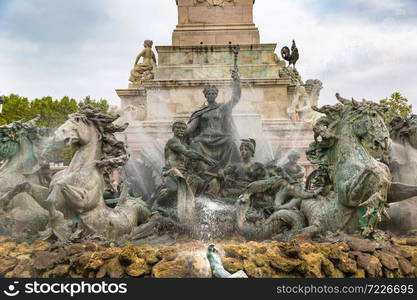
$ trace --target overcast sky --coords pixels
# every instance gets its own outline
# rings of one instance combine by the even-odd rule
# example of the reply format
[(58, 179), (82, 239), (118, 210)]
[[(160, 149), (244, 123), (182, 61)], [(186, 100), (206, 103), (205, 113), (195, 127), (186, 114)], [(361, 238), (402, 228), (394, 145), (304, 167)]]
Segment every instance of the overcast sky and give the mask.
[[(171, 45), (171, 33), (177, 22), (177, 9), (174, 0), (4, 0), (0, 0), (0, 94), (16, 93), (31, 98), (49, 95), (58, 98), (66, 95), (79, 99), (87, 95), (97, 98), (107, 98), (114, 104), (120, 103), (114, 89), (127, 88), (129, 74), (135, 58), (145, 39), (152, 39), (155, 45)], [(254, 9), (254, 21), (260, 31), (262, 43), (277, 43), (277, 54), (283, 45), (290, 45), (292, 39), (296, 40), (300, 53), (300, 58), (297, 67), (304, 79), (321, 79), (324, 84), (320, 104), (335, 103), (334, 94), (338, 90), (343, 96), (376, 100), (389, 96), (392, 92), (399, 91), (415, 106), (413, 111), (417, 112), (417, 0), (257, 0)]]

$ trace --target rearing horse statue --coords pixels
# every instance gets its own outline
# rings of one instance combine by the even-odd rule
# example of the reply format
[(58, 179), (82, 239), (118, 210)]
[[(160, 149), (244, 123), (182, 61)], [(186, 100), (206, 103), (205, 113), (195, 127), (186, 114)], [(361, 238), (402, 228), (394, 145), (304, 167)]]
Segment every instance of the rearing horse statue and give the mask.
[[(0, 166), (0, 197), (17, 184), (28, 181), (35, 184), (39, 184), (39, 173), (35, 172), (39, 170), (38, 157), (38, 153), (43, 140), (48, 133), (48, 128), (36, 128), (36, 122), (40, 119), (39, 117), (27, 122), (17, 121), (7, 125), (0, 126), (0, 160), (2, 163)], [(7, 204), (0, 202), (0, 206), (4, 211), (0, 216), (0, 220), (2, 225), (0, 229), (5, 234), (12, 235), (18, 238), (26, 238), (26, 235), (32, 235), (45, 226), (47, 219), (47, 214), (45, 210), (40, 207), (30, 195), (23, 193)]]
[(128, 159), (124, 143), (115, 138), (114, 133), (124, 131), (128, 125), (119, 126), (112, 124), (119, 116), (113, 116), (106, 114), (99, 110), (87, 105), (80, 109), (78, 113), (70, 115), (68, 120), (55, 131), (53, 142), (56, 147), (75, 146), (77, 149), (68, 167), (54, 175), (48, 188), (28, 183), (21, 184), (3, 197), (6, 202), (21, 192), (29, 193), (42, 207), (49, 211), (50, 220), (46, 231), (42, 234), (44, 238), (54, 235), (64, 240), (71, 234), (70, 225), (75, 222), (87, 233), (97, 234), (111, 239), (115, 239), (131, 232), (134, 227), (146, 221), (150, 214), (144, 203), (135, 199), (130, 199), (125, 192), (115, 209), (106, 206), (103, 197), (106, 185), (114, 185), (111, 179), (115, 171), (125, 164)]
[(310, 230), (329, 230), (342, 229), (351, 232), (359, 229), (365, 237), (371, 234), (384, 217), (389, 218), (388, 209), (390, 203), (403, 201), (417, 195), (417, 187), (393, 182), (388, 166), (377, 160), (371, 155), (370, 150), (386, 152), (390, 149), (391, 141), (389, 132), (384, 122), (384, 115), (388, 107), (369, 101), (358, 102), (353, 99), (348, 101), (337, 94), (335, 95), (341, 104), (314, 110), (327, 114), (317, 122), (315, 127), (316, 141), (311, 144), (307, 154), (309, 160), (320, 165), (327, 172), (330, 182), (333, 186), (334, 196), (320, 205), (314, 200), (303, 201), (302, 210), (309, 218)]

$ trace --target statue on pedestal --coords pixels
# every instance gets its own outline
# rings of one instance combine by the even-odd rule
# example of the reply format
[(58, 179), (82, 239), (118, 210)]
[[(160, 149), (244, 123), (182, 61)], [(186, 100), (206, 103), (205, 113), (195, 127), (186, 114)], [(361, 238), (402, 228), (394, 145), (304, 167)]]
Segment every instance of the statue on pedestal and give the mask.
[(207, 101), (207, 104), (193, 113), (188, 122), (187, 134), (191, 141), (191, 147), (203, 154), (206, 155), (219, 162), (216, 167), (217, 169), (224, 169), (232, 164), (240, 161), (238, 149), (236, 144), (237, 132), (233, 121), (232, 114), (233, 109), (237, 104), (241, 97), (241, 90), (240, 79), (236, 62), (239, 51), (237, 46), (234, 48), (235, 60), (235, 65), (232, 71), (232, 98), (228, 101), (224, 103), (217, 103), (216, 100), (218, 93), (218, 88), (214, 86), (208, 86), (203, 91)]
[(300, 98), (299, 103), (298, 113), (302, 121), (306, 122), (315, 123), (319, 118), (323, 116), (323, 115), (312, 109), (313, 106), (317, 106), (319, 96), (320, 92), (323, 87), (322, 81), (315, 79), (309, 79), (304, 83), (303, 88), (305, 92)]
[(307, 96), (308, 96), (304, 87), (298, 83), (295, 87), (295, 93), (292, 97), (292, 99), (287, 108), (287, 113), (292, 122), (300, 122), (301, 120), (301, 113), (302, 113), (304, 109), (303, 102), (306, 101)]
[[(129, 81), (140, 85), (143, 80), (153, 79), (154, 74), (152, 72), (157, 63), (155, 54), (152, 50), (153, 41), (149, 40), (144, 40), (144, 48), (138, 55), (135, 61), (134, 67), (131, 72), (131, 77), (130, 75)], [(143, 62), (139, 63), (140, 58), (143, 58)]]
[(295, 65), (299, 58), (299, 53), (298, 49), (294, 40), (292, 42), (291, 50), (286, 46), (282, 48), (281, 53), (282, 57), (289, 63), (288, 67), (290, 67), (292, 64), (295, 69)]

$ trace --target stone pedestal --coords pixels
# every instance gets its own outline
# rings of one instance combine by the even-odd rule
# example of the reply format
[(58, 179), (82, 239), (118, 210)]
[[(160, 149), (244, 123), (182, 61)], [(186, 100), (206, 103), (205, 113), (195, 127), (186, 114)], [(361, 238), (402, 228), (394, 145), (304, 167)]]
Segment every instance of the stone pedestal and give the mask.
[[(231, 97), (231, 87), (230, 71), (233, 65), (233, 57), (230, 46), (211, 46), (178, 47), (170, 46), (162, 46), (156, 47), (159, 59), (153, 80), (145, 81), (142, 86), (146, 91), (145, 105), (147, 114), (147, 120), (154, 120), (170, 118), (189, 114), (204, 104), (205, 100), (202, 91), (206, 85), (216, 85), (219, 89), (218, 103), (226, 101)], [(274, 52), (276, 44), (260, 44), (256, 45), (242, 45), (238, 63), (243, 89), (242, 98), (235, 110), (239, 112), (252, 112), (260, 114), (265, 119), (287, 119), (286, 108), (289, 104), (288, 87), (292, 81), (288, 79), (282, 79), (278, 77), (278, 70), (283, 67), (284, 62), (278, 60)], [(129, 90), (116, 90), (120, 95), (129, 94)]]
[[(193, 79), (197, 80), (216, 79), (230, 79), (230, 70), (233, 65), (233, 60), (232, 45), (197, 45), (195, 46), (157, 46), (156, 49), (158, 53), (158, 66), (156, 70), (154, 79), (159, 80), (182, 80)], [(241, 45), (238, 62), (239, 70), (242, 78), (277, 78), (279, 69), (285, 65), (284, 61), (279, 61), (275, 53), (276, 48), (276, 44), (257, 44), (255, 45)]]

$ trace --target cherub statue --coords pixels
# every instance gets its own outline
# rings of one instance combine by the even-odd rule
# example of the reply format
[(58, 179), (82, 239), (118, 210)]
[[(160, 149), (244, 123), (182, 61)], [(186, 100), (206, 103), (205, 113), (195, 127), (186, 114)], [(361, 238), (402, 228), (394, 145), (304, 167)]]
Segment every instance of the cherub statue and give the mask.
[(290, 183), (301, 183), (304, 177), (304, 168), (297, 162), (300, 158), (300, 154), (296, 151), (291, 151), (287, 156), (287, 162), (281, 166), (282, 171), (281, 171), (286, 178), (289, 179)]

